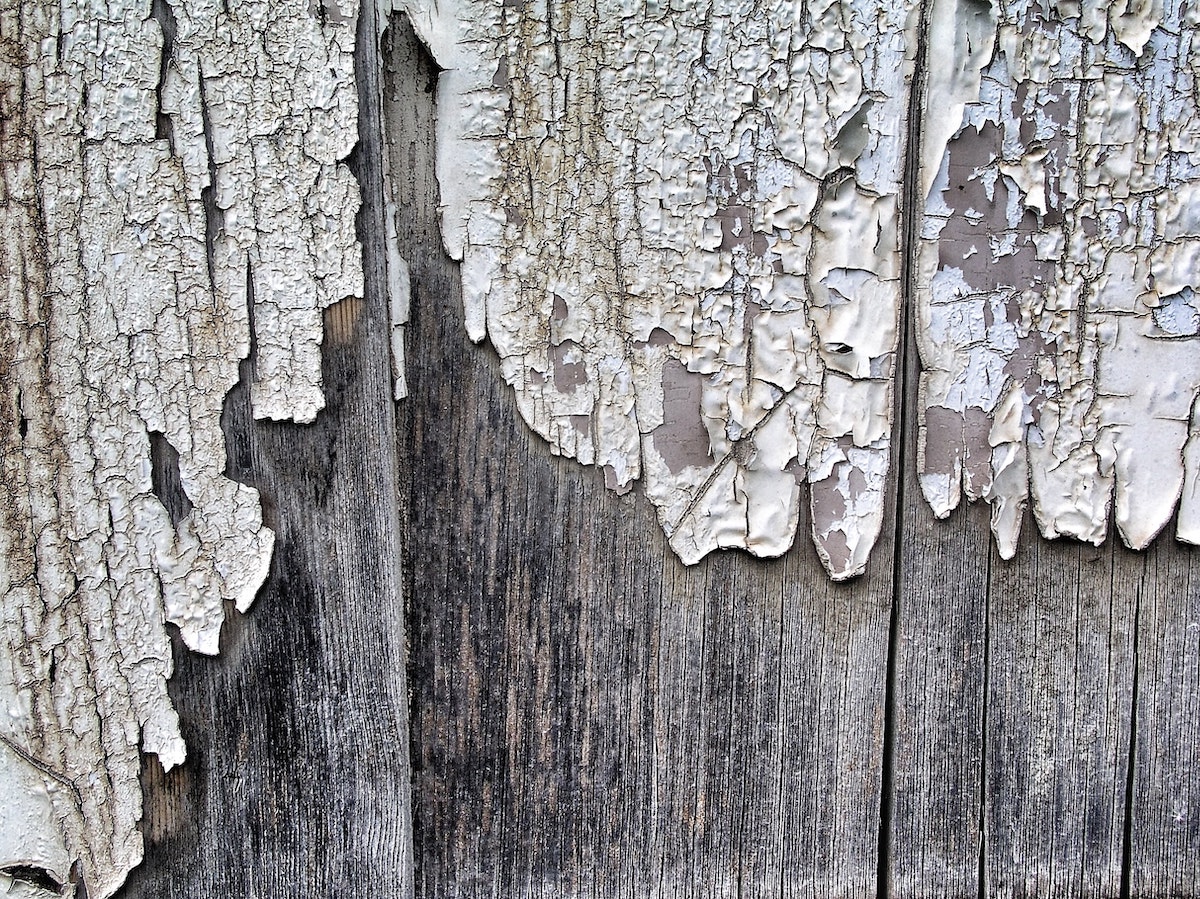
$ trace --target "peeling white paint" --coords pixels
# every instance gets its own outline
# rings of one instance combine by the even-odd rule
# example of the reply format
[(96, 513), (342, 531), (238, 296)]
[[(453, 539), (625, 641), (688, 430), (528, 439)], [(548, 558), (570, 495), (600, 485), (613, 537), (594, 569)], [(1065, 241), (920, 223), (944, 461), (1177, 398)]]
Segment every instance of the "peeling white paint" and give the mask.
[[(1111, 511), (1126, 543), (1144, 547), (1178, 509), (1178, 537), (1200, 543), (1200, 337), (1196, 4), (947, 0), (790, 2), (611, 0), (586, 6), (535, 0), (396, 0), (377, 9), (406, 11), (440, 64), (438, 161), (446, 249), (461, 262), (468, 334), (493, 342), (524, 417), (558, 452), (601, 467), (615, 491), (642, 480), (676, 552), (689, 564), (724, 546), (775, 557), (792, 545), (807, 481), (813, 542), (834, 579), (860, 574), (882, 526), (889, 463), (901, 280), (900, 209), (923, 205), (914, 269), (921, 378), (920, 486), (940, 517), (966, 499), (989, 501), (1001, 555), (1012, 556), (1029, 502), (1043, 534), (1103, 541)], [(355, 183), (344, 163), (358, 134), (352, 63), (357, 5), (124, 0), (89, 6), (0, 0), (0, 229), (3, 481), (0, 530), (1, 760), (0, 866), (31, 864), (62, 884), (77, 866), (93, 897), (111, 896), (140, 857), (139, 747), (177, 765), (185, 753), (165, 686), (172, 667), (166, 620), (198, 651), (216, 652), (225, 600), (246, 609), (266, 574), (272, 543), (255, 490), (227, 479), (220, 409), (250, 355), (254, 415), (310, 422), (320, 409), (321, 310), (362, 290)], [(397, 398), (402, 397), (409, 272), (390, 217), (387, 263)], [(151, 445), (159, 439), (173, 447), (190, 509), (176, 521), (155, 492)], [(917, 38), (929, 42), (919, 123), (907, 122)], [(922, 133), (916, 198), (902, 193), (910, 124)]]
[[(175, 625), (192, 650), (216, 653), (225, 600), (245, 611), (266, 575), (274, 534), (263, 526), (258, 492), (226, 478), (222, 407), (253, 344), (251, 395), (255, 416), (310, 421), (323, 404), (320, 386), (321, 311), (332, 302), (362, 293), (361, 255), (353, 235), (358, 186), (343, 163), (358, 135), (352, 65), (355, 8), (252, 1), (225, 9), (220, 3), (117, 0), (104, 4), (49, 4), (0, 0), (0, 277), (0, 431), (4, 501), (0, 510), (0, 693), (6, 710), (0, 728), (6, 785), (0, 807), (0, 866), (32, 864), (63, 884), (75, 868), (93, 899), (112, 895), (141, 856), (140, 750), (157, 754), (166, 769), (182, 762), (185, 751), (165, 685), (173, 664), (165, 621)], [(178, 474), (190, 509), (175, 522), (155, 491), (151, 444), (158, 439), (178, 453)]]
[[(55, 812), (54, 793), (70, 788), (26, 754), (15, 738), (18, 723), (28, 716), (27, 699), (14, 686), (11, 666), (5, 665), (0, 671), (0, 755), (0, 857), (0, 872), (34, 868), (47, 873), (52, 883), (63, 884), (68, 881), (71, 862)], [(12, 882), (12, 878), (0, 873), (0, 889), (3, 895), (19, 895), (24, 887)]]
[[(719, 546), (778, 556), (794, 539), (802, 480), (810, 483), (813, 535), (822, 559), (836, 579), (861, 573), (881, 525), (890, 435), (901, 251), (897, 209), (923, 207), (912, 264), (921, 360), (920, 482), (934, 513), (944, 517), (965, 498), (990, 502), (1001, 556), (1012, 556), (1029, 500), (1043, 534), (1103, 541), (1111, 507), (1125, 543), (1145, 547), (1180, 504), (1180, 539), (1200, 537), (1193, 406), (1200, 371), (1189, 340), (1200, 334), (1200, 306), (1193, 274), (1200, 259), (1195, 193), (1195, 4), (957, 0), (881, 4), (846, 1), (760, 4), (715, 0), (669, 9), (652, 0), (621, 0), (589, 7), (525, 0), (500, 3), (397, 0), (444, 69), (439, 86), (439, 166), (445, 246), (461, 262), (468, 334), (495, 346), (524, 418), (558, 452), (604, 468), (610, 487), (623, 491), (641, 477), (677, 553), (690, 564)], [(911, 78), (918, 37), (928, 46), (919, 84), (917, 197), (902, 197)], [(1163, 378), (1143, 378), (1147, 366), (1163, 367)]]
[[(962, 112), (950, 139), (923, 155), (927, 193), (919, 258), (918, 331), (922, 362), (921, 484), (936, 514), (945, 516), (965, 497), (992, 503), (994, 531), (1002, 557), (1012, 557), (1028, 501), (1042, 534), (1103, 542), (1111, 513), (1126, 545), (1143, 549), (1168, 522), (1182, 494), (1177, 536), (1197, 542), (1195, 406), (1200, 380), (1195, 293), (1200, 222), (1196, 201), (1200, 172), (1200, 131), (1194, 82), (1200, 56), (1194, 33), (1196, 4), (1061, 2), (1055, 12), (1036, 2), (1007, 2), (973, 45), (991, 48), (979, 76), (956, 93), (935, 77), (925, 106), (940, 124), (947, 106)], [(945, 10), (979, 5), (946, 3)]]
[(719, 0), (675, 7), (623, 0), (585, 6), (532, 0), (502, 3), (405, 1), (393, 5), (406, 12), (440, 64), (438, 154), (445, 245), (461, 264), (468, 334), (495, 346), (524, 418), (558, 452), (604, 468), (610, 486), (622, 492), (640, 477), (679, 556), (691, 564), (718, 547), (741, 547), (761, 556), (778, 556), (794, 542), (803, 480), (811, 484), (813, 537), (832, 576), (845, 579), (862, 571), (881, 525), (890, 446), (892, 385), (900, 295), (898, 215), (915, 4), (819, 0), (803, 4)]

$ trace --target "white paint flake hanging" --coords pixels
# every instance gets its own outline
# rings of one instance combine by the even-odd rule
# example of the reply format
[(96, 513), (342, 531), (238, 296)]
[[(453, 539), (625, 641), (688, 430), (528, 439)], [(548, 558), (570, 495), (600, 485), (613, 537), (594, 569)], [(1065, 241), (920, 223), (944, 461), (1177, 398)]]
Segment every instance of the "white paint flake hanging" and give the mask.
[[(899, 209), (915, 209), (914, 316), (921, 359), (920, 485), (938, 517), (966, 497), (991, 501), (1000, 553), (1012, 556), (1029, 492), (1043, 534), (1101, 541), (1114, 494), (1117, 526), (1129, 546), (1144, 547), (1170, 517), (1181, 495), (1179, 538), (1200, 541), (1199, 453), (1191, 413), (1200, 383), (1200, 301), (1193, 295), (1196, 146), (1194, 4), (947, 0), (881, 4), (849, 0), (766, 4), (721, 0), (675, 6), (632, 0), (582, 7), (529, 0), (448, 3), (400, 2), (444, 69), (439, 86), (439, 165), (446, 247), (462, 264), (468, 332), (495, 345), (524, 419), (560, 453), (603, 467), (614, 490), (641, 478), (677, 554), (691, 564), (719, 546), (778, 556), (794, 541), (802, 481), (810, 482), (812, 534), (823, 563), (836, 580), (862, 573), (881, 525), (889, 455), (901, 265)], [(901, 184), (909, 146), (920, 146), (914, 197)], [(920, 43), (929, 48), (917, 82), (910, 57)]]
[(761, 556), (778, 556), (794, 542), (803, 480), (810, 483), (813, 538), (828, 571), (839, 580), (860, 573), (881, 527), (890, 450), (893, 370), (901, 289), (898, 214), (907, 113), (911, 3), (716, 0), (679, 6), (628, 0), (582, 5), (520, 0), (502, 3), (413, 3), (404, 7), (444, 68), (439, 87), (439, 163), (445, 246), (462, 263), (467, 326), (472, 339), (492, 341), (525, 420), (559, 452), (603, 467), (610, 487), (623, 491), (640, 477), (677, 554), (691, 564), (718, 547), (741, 547)]
[[(357, 97), (353, 80), (354, 8), (318, 10), (307, 3), (119, 0), (95, 4), (0, 1), (0, 345), (0, 430), (4, 498), (0, 508), (0, 703), (0, 872), (37, 871), (43, 885), (82, 878), (92, 899), (111, 896), (142, 856), (140, 750), (156, 754), (167, 769), (183, 760), (185, 750), (165, 685), (172, 666), (168, 621), (194, 650), (215, 653), (226, 600), (245, 611), (266, 574), (274, 536), (263, 524), (257, 491), (226, 478), (221, 408), (255, 339), (254, 415), (310, 421), (323, 404), (320, 386), (321, 309), (345, 296), (362, 294), (361, 256), (354, 233), (358, 186), (342, 163), (357, 137)], [(186, 507), (171, 515), (155, 492), (152, 458), (176, 459)], [(1, 872), (0, 890), (26, 888)]]
[(937, 516), (947, 516), (963, 496), (989, 501), (1000, 555), (1012, 557), (1028, 498), (1042, 534), (1103, 542), (1114, 498), (1116, 527), (1129, 547), (1145, 548), (1179, 507), (1177, 536), (1200, 543), (1200, 462), (1195, 405), (1200, 382), (1200, 135), (1195, 78), (1200, 66), (1197, 4), (1047, 3), (1009, 1), (997, 15), (985, 3), (971, 22), (957, 21), (953, 53), (932, 55), (928, 110), (954, 108), (953, 130), (924, 157), (925, 209), (919, 251), (918, 328), (922, 362), (921, 485)]

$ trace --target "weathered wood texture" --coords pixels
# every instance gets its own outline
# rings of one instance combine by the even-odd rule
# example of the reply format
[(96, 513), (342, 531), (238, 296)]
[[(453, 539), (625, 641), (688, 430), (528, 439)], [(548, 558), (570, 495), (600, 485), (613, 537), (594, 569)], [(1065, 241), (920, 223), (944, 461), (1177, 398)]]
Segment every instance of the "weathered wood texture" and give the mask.
[[(172, 697), (183, 721), (190, 760), (165, 776), (151, 758), (145, 781), (146, 860), (119, 894), (123, 897), (405, 896), (411, 894), (411, 837), (404, 609), (399, 581), (395, 433), (381, 241), (366, 239), (366, 302), (345, 301), (326, 313), (323, 374), (328, 405), (312, 426), (252, 421), (246, 385), (253, 355), (226, 407), (230, 475), (259, 489), (278, 537), (270, 575), (250, 614), (229, 616), (217, 659), (198, 656), (177, 645)], [(367, 54), (359, 73), (363, 92), (362, 137), (352, 161), (365, 195), (359, 225), (362, 235), (382, 234), (381, 175), (378, 160), (377, 78)], [(372, 45), (373, 19), (363, 15), (359, 40)]]
[(242, 389), (230, 401), (231, 471), (262, 489), (280, 536), (271, 578), (251, 615), (228, 626), (219, 660), (180, 654), (173, 692), (193, 757), (178, 773), (147, 776), (147, 858), (123, 896), (408, 896), (403, 637), (409, 628), (416, 896), (423, 897), (1023, 896), (1195, 896), (1200, 852), (1200, 581), (1195, 553), (1166, 538), (1145, 554), (1038, 539), (1027, 525), (1016, 560), (997, 559), (981, 508), (935, 522), (915, 487), (915, 352), (908, 346), (900, 495), (865, 579), (833, 586), (806, 542), (773, 563), (727, 552), (688, 569), (677, 563), (643, 495), (607, 492), (601, 474), (552, 457), (521, 423), (493, 352), (466, 342), (457, 273), (439, 245), (433, 136), (436, 72), (402, 17), (394, 18), (385, 39), (384, 104), (393, 139), (390, 163), (399, 188), (400, 237), (412, 268), (413, 318), (407, 339), (410, 395), (391, 417), (378, 172), (358, 157), (368, 200), (362, 223), (370, 271), (366, 304), (333, 312), (324, 371), (331, 407), (308, 429), (251, 423)]
[[(1046, 542), (1027, 529), (1016, 559), (1004, 563), (988, 545), (987, 511), (977, 506), (947, 522), (936, 522), (922, 501), (905, 504), (897, 598), (899, 604), (895, 709), (896, 749), (891, 761), (895, 786), (891, 869), (894, 896), (1120, 896), (1121, 887), (1133, 652), (1132, 633), (1136, 585), (1127, 583), (1130, 573), (1141, 568), (1142, 556), (1107, 545), (1099, 549), (1072, 542)], [(1172, 552), (1186, 564), (1188, 552), (1166, 542), (1156, 552)], [(1154, 888), (1135, 895), (1175, 895)], [(1148, 832), (1162, 823), (1143, 818)], [(907, 465), (909, 484), (916, 471)]]
[(520, 422), (491, 350), (469, 346), (462, 327), (457, 272), (438, 246), (430, 138), (435, 73), (400, 18), (386, 41), (386, 115), (403, 124), (392, 152), (393, 174), (407, 185), (402, 242), (415, 254), (409, 397), (400, 408), (406, 589), (411, 601), (416, 866), (418, 896), (1188, 896), (1199, 851), (1196, 731), (1200, 730), (1195, 553), (1166, 538), (1146, 554), (1042, 539), (1027, 525), (1017, 559), (1003, 563), (990, 545), (985, 509), (973, 508), (936, 522), (915, 487), (915, 349), (909, 345), (904, 454), (896, 547), (881, 545), (864, 580), (845, 586), (830, 585), (810, 547), (800, 545), (776, 563), (728, 553), (689, 569), (678, 565), (640, 493), (617, 497), (595, 473), (553, 458)]
[(775, 563), (727, 552), (689, 569), (678, 563), (640, 490), (621, 497), (604, 488), (602, 473), (551, 456), (521, 422), (492, 350), (469, 345), (463, 328), (457, 271), (439, 248), (430, 140), (433, 71), (402, 19), (395, 19), (387, 51), (385, 114), (395, 117), (392, 175), (416, 186), (403, 205), (401, 243), (410, 249), (414, 286), (408, 398), (400, 406), (401, 455), (405, 473), (405, 589), (412, 605), (413, 755), (418, 896), (861, 896), (875, 892), (891, 548), (883, 545), (870, 575), (849, 585), (832, 585), (808, 543)]
[(1193, 582), (1194, 553), (1167, 539), (1142, 555), (1111, 544), (1098, 548), (1025, 536), (1016, 559), (1006, 563), (982, 553), (986, 517), (980, 509), (949, 525), (933, 522), (923, 505), (906, 508), (897, 668), (893, 883), (894, 896), (1189, 896), (1197, 894), (1195, 866), (1200, 840), (1195, 821), (1196, 789), (1196, 589)]

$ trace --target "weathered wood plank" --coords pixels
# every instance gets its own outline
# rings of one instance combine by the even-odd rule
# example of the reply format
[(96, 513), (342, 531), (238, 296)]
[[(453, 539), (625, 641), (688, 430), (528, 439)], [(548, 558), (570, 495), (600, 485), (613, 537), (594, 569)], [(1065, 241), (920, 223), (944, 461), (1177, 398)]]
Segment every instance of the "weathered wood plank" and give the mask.
[(807, 543), (773, 563), (727, 552), (690, 569), (678, 563), (640, 490), (621, 497), (605, 489), (600, 474), (551, 457), (522, 424), (493, 352), (466, 342), (456, 268), (444, 258), (437, 234), (432, 172), (432, 70), (401, 18), (390, 29), (386, 108), (394, 118), (392, 172), (401, 181), (401, 243), (409, 251), (414, 285), (408, 397), (400, 412), (405, 481), (406, 592), (412, 604), (413, 731), (418, 888), (419, 896), (862, 896), (875, 894), (888, 614), (891, 591), (890, 539), (884, 541), (866, 579), (833, 586)]
[(1130, 561), (1124, 585), (1128, 595), (1137, 599), (1137, 697), (1135, 713), (1134, 776), (1128, 787), (1131, 800), (1128, 837), (1129, 867), (1123, 896), (1193, 896), (1200, 892), (1200, 658), (1200, 564), (1196, 551), (1162, 540), (1144, 556)]
[(986, 652), (985, 648), (989, 546), (986, 515), (978, 508), (960, 510), (951, 521), (937, 521), (921, 497), (916, 482), (916, 346), (910, 342), (903, 417), (905, 421), (902, 461), (896, 466), (904, 483), (900, 499), (899, 566), (896, 583), (897, 623), (894, 645), (894, 688), (890, 769), (890, 854), (885, 885), (889, 895), (900, 897), (975, 896), (979, 886), (980, 816)]
[[(226, 409), (230, 474), (259, 488), (278, 537), (269, 579), (248, 616), (231, 615), (217, 659), (204, 658), (176, 647), (172, 697), (183, 720), (190, 760), (165, 776), (152, 766), (145, 777), (146, 859), (120, 894), (125, 899), (156, 897), (408, 896), (412, 890), (404, 607), (400, 594), (394, 412), (391, 396), (387, 309), (382, 266), (382, 220), (377, 111), (370, 101), (377, 84), (372, 54), (360, 53), (359, 77), (364, 94), (361, 140), (354, 161), (365, 198), (360, 223), (368, 273), (365, 303), (344, 302), (327, 313), (323, 376), (328, 405), (311, 427), (251, 421), (247, 388), (248, 363)], [(363, 15), (359, 41), (373, 42), (371, 16)]]
[(1109, 543), (1099, 549), (1072, 541), (1048, 541), (1024, 535), (1016, 559), (993, 562), (989, 596), (989, 666), (987, 708), (987, 826), (986, 875), (990, 891), (1004, 896), (1119, 896), (1121, 880), (1124, 802), (1132, 689), (1133, 596), (1121, 574), (1140, 566), (1140, 558)]
[[(1109, 543), (1099, 549), (1068, 540), (1047, 542), (1026, 527), (1016, 559), (1005, 563), (988, 550), (987, 516), (980, 507), (961, 510), (948, 522), (935, 522), (922, 503), (907, 503), (903, 511), (895, 699), (890, 887), (895, 896), (1152, 896), (1195, 895), (1193, 865), (1198, 832), (1187, 824), (1195, 746), (1196, 684), (1195, 639), (1188, 641), (1188, 623), (1197, 617), (1191, 573), (1195, 551), (1165, 539), (1143, 555)], [(1133, 686), (1135, 608), (1145, 602), (1140, 634), (1139, 728), (1150, 728), (1138, 741), (1131, 840), (1127, 846), (1125, 812)]]

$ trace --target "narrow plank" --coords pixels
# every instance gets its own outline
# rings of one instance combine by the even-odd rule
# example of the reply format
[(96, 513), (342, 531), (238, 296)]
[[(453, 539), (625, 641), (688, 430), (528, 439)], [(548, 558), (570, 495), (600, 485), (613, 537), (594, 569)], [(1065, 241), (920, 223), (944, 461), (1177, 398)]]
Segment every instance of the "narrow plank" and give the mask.
[(410, 395), (400, 409), (404, 489), (406, 596), (410, 596), (417, 891), (421, 897), (577, 897), (867, 896), (875, 894), (886, 656), (892, 573), (890, 538), (882, 542), (867, 577), (849, 585), (831, 585), (802, 531), (797, 549), (772, 563), (729, 552), (685, 569), (668, 549), (651, 507), (637, 489), (622, 498), (604, 488), (600, 473), (552, 457), (522, 423), (491, 348), (471, 346), (465, 338), (456, 269), (443, 255), (437, 231), (432, 136), (434, 69), (399, 16), (390, 26), (385, 93), (402, 244), (413, 272), (413, 314), (408, 342)]
[(885, 895), (923, 899), (976, 896), (978, 892), (984, 752), (983, 731), (987, 657), (986, 634), (990, 535), (986, 510), (978, 507), (959, 508), (949, 520), (937, 521), (919, 492), (916, 470), (916, 346), (910, 342), (903, 414), (905, 419), (899, 539), (899, 567), (896, 584), (898, 611), (894, 649), (894, 684), (890, 767), (891, 801)]
[(1023, 897), (1115, 897), (1120, 894), (1125, 793), (1132, 686), (1134, 592), (1120, 573), (1140, 568), (1141, 558), (1110, 542), (1099, 548), (1069, 540), (1043, 541), (1028, 522), (1015, 559), (994, 562), (990, 584), (986, 874), (989, 890), (996, 895)]
[[(144, 782), (146, 858), (119, 895), (125, 899), (180, 897), (408, 896), (412, 893), (404, 607), (398, 577), (395, 434), (388, 349), (388, 316), (383, 284), (377, 112), (368, 102), (361, 118), (362, 138), (354, 162), (366, 198), (361, 220), (368, 276), (365, 302), (335, 307), (327, 314), (323, 372), (328, 405), (315, 424), (305, 427), (250, 420), (246, 369), (226, 408), (230, 475), (259, 488), (277, 541), (270, 576), (249, 615), (230, 614), (217, 659), (199, 657), (176, 645), (176, 674), (170, 686), (190, 752), (188, 763), (164, 775), (151, 758)], [(362, 53), (359, 74), (367, 100), (375, 89), (373, 53)], [(373, 47), (371, 17), (362, 17), (359, 46)]]
[(1127, 584), (1138, 597), (1136, 725), (1133, 780), (1129, 785), (1131, 801), (1128, 838), (1129, 860), (1125, 896), (1191, 896), (1200, 895), (1200, 741), (1197, 736), (1200, 732), (1200, 560), (1195, 549), (1161, 539), (1146, 555), (1140, 566), (1130, 566)]
[(987, 582), (990, 560), (986, 516), (981, 508), (959, 508), (950, 520), (937, 521), (925, 500), (918, 476), (918, 450), (925, 398), (920, 388), (921, 351), (918, 280), (922, 277), (923, 173), (921, 169), (934, 54), (944, 54), (948, 48), (929, 44), (930, 25), (939, 10), (924, 0), (913, 7), (919, 22), (910, 92), (904, 185), (903, 228), (905, 305), (897, 388), (899, 402), (896, 476), (899, 480), (896, 578), (889, 669), (888, 717), (879, 893), (883, 897), (964, 897), (980, 893), (979, 857), (983, 838), (984, 738), (987, 680)]

